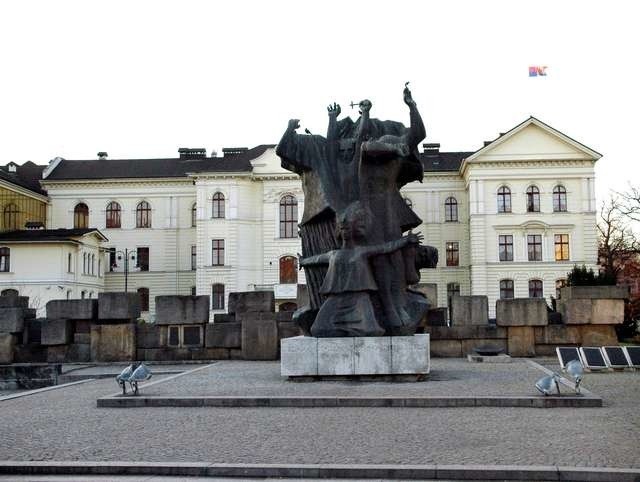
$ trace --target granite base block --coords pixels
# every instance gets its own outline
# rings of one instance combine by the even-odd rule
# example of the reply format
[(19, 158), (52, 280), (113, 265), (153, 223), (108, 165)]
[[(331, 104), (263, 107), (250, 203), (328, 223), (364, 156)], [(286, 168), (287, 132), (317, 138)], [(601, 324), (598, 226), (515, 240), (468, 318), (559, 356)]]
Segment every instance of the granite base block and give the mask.
[(379, 337), (319, 338), (300, 336), (281, 339), (281, 375), (288, 377), (385, 375), (428, 374), (430, 369), (430, 347), (428, 334), (418, 334), (413, 336)]

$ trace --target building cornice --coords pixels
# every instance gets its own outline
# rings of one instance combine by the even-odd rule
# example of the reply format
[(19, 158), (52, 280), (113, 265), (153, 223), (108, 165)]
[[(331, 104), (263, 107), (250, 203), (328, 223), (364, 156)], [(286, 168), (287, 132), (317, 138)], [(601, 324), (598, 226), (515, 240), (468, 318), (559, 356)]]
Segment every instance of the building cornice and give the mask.
[(172, 183), (182, 185), (191, 185), (194, 179), (188, 178), (139, 178), (111, 179), (107, 178), (105, 179), (88, 179), (66, 180), (45, 180), (41, 181), (41, 185), (54, 188), (74, 187), (80, 185), (84, 187), (94, 187), (105, 188), (106, 185), (144, 186), (149, 186), (149, 187), (165, 185)]

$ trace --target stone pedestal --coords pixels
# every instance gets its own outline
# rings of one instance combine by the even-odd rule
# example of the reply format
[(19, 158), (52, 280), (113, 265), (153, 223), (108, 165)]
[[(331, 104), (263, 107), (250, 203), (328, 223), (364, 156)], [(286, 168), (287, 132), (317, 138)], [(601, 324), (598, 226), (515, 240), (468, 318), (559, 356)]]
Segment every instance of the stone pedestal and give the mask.
[(483, 295), (463, 296), (456, 295), (451, 298), (451, 314), (452, 326), (471, 325), (488, 325), (488, 297)]
[(319, 338), (299, 336), (281, 340), (281, 375), (289, 377), (383, 375), (421, 375), (428, 374), (430, 369), (430, 350), (428, 334), (419, 334), (411, 336), (383, 337), (365, 337)]
[(106, 362), (129, 361), (135, 360), (136, 356), (136, 328), (134, 324), (117, 324), (113, 325), (93, 325), (91, 331), (91, 339), (90, 352), (92, 361)]

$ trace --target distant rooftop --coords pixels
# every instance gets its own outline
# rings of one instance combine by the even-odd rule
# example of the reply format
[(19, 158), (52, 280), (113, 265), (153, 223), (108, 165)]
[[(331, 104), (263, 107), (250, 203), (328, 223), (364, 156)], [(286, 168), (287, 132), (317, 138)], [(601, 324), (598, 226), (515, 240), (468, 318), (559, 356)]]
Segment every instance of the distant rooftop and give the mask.
[(3, 166), (0, 165), (0, 179), (27, 189), (41, 195), (46, 195), (46, 191), (43, 190), (39, 183), (42, 176), (42, 171), (47, 167), (43, 165), (37, 165), (31, 161), (27, 161), (20, 165), (14, 162), (10, 162)]
[(80, 237), (90, 233), (96, 233), (106, 241), (108, 240), (99, 230), (94, 228), (72, 229), (62, 229), (32, 229), (8, 231), (0, 233), (0, 243), (7, 242), (40, 242), (63, 241), (76, 241), (74, 238)]

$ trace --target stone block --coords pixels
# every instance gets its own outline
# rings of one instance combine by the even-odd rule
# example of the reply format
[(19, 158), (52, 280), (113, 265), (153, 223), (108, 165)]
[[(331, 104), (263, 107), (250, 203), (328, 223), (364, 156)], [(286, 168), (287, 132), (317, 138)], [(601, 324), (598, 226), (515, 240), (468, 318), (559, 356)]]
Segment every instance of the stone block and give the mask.
[(261, 321), (271, 321), (276, 322), (276, 312), (260, 312), (248, 311), (235, 314), (237, 322), (246, 323), (251, 323)]
[(33, 319), (36, 318), (37, 312), (37, 310), (33, 308), (24, 308), (23, 311), (23, 316), (25, 320), (29, 319)]
[(392, 373), (392, 365), (391, 342), (393, 337), (356, 337), (354, 340), (354, 352), (353, 375), (363, 375), (386, 374)]
[(354, 372), (354, 339), (350, 337), (342, 338), (318, 338), (317, 361), (318, 359), (318, 375), (352, 375)]
[(241, 346), (243, 358), (247, 360), (276, 360), (278, 357), (278, 335), (277, 324), (275, 320), (255, 320), (250, 323), (241, 323)]
[(13, 363), (14, 359), (14, 347), (16, 346), (17, 338), (15, 335), (8, 333), (0, 333), (0, 364), (9, 364)]
[(506, 328), (489, 325), (483, 326), (477, 325), (475, 326), (456, 326), (448, 327), (430, 326), (426, 331), (431, 335), (430, 340), (432, 342), (438, 340), (446, 340), (450, 339), (454, 340), (471, 339), (491, 339), (498, 338), (507, 339), (507, 333)]
[(91, 362), (91, 348), (89, 344), (79, 344), (75, 343), (68, 346), (68, 348), (65, 359), (65, 362), (73, 363), (84, 362)]
[(206, 359), (213, 360), (225, 360), (230, 358), (230, 349), (224, 348), (205, 348)]
[(0, 296), (0, 308), (28, 308), (29, 297), (23, 296), (8, 296)]
[(217, 324), (215, 323), (206, 325), (205, 342), (205, 348), (240, 348), (242, 341), (242, 324), (238, 322)]
[(297, 293), (296, 302), (298, 307), (301, 308), (309, 305), (309, 298), (308, 289), (306, 284), (297, 284)]
[(90, 333), (74, 333), (73, 338), (73, 343), (76, 344), (85, 344), (90, 345), (91, 339)]
[(562, 300), (577, 299), (629, 299), (629, 288), (626, 286), (572, 286), (570, 287), (563, 287), (560, 291), (560, 297)]
[(228, 305), (228, 312), (231, 313), (258, 312), (275, 312), (275, 299), (273, 291), (250, 291), (246, 292), (234, 292), (229, 294)]
[(476, 325), (488, 325), (488, 297), (483, 295), (463, 296), (456, 295), (451, 298), (451, 317), (453, 326)]
[(447, 326), (447, 316), (448, 308), (436, 308), (434, 309), (428, 309), (426, 317), (426, 324), (429, 326)]
[(34, 319), (29, 319), (24, 322), (25, 326), (23, 338), (23, 344), (41, 344), (41, 333), (42, 323), (47, 320), (39, 318)]
[(530, 326), (509, 326), (507, 329), (508, 336), (507, 341), (508, 354), (513, 357), (532, 357), (536, 355), (535, 348), (535, 334), (534, 327)]
[(461, 341), (462, 356), (465, 356), (471, 354), (475, 354), (474, 348), (487, 347), (487, 346), (494, 347), (498, 348), (503, 350), (503, 354), (507, 352), (507, 339), (466, 339)]
[(425, 295), (431, 307), (438, 307), (437, 298), (437, 283), (419, 283), (413, 288), (419, 291)]
[(218, 323), (235, 322), (236, 318), (235, 313), (217, 313), (215, 314), (214, 315), (214, 323)]
[(164, 296), (155, 296), (155, 302), (156, 310), (155, 323), (160, 324), (201, 324), (209, 322), (210, 304), (210, 300), (208, 295), (192, 296), (170, 295)]
[(9, 308), (0, 308), (0, 333), (15, 333), (13, 334), (21, 333), (24, 329), (24, 308), (18, 307), (11, 307)]
[(278, 322), (278, 338), (280, 339), (294, 337), (299, 336), (303, 334), (299, 326), (294, 322), (290, 321), (288, 322)]
[(428, 374), (430, 370), (430, 339), (429, 334), (417, 334), (412, 336), (397, 336), (391, 337), (391, 374)]
[(297, 336), (298, 337), (285, 338), (280, 341), (281, 353), (281, 376), (313, 376), (318, 374), (318, 338), (313, 337)]
[(276, 321), (281, 322), (291, 322), (293, 319), (293, 311), (279, 311), (277, 312), (276, 313)]
[(47, 363), (47, 347), (39, 344), (40, 343), (29, 343), (31, 344), (16, 345), (14, 348), (14, 358), (13, 363)]
[(580, 342), (582, 346), (603, 346), (618, 345), (618, 341), (614, 325), (596, 324), (591, 324), (589, 325), (578, 325), (577, 327), (580, 333)]
[(592, 299), (571, 299), (567, 300), (563, 299), (558, 301), (558, 309), (562, 316), (564, 323), (569, 325), (576, 324), (587, 324), (591, 323), (592, 309)]
[(56, 345), (65, 345), (71, 343), (73, 338), (72, 323), (70, 320), (62, 319), (48, 319), (43, 322), (41, 329), (41, 344), (49, 346)]
[(591, 324), (620, 324), (624, 322), (624, 310), (625, 300), (621, 299), (592, 299), (592, 305)]
[(535, 327), (534, 332), (536, 345), (540, 344), (551, 345), (565, 345), (580, 344), (580, 332), (577, 325), (549, 325), (544, 327)]
[(540, 298), (518, 298), (514, 299), (501, 299), (496, 301), (496, 324), (499, 326), (544, 326), (548, 324), (547, 305), (544, 299)]
[(147, 349), (148, 348), (160, 348), (166, 346), (166, 333), (162, 332), (167, 330), (158, 325), (151, 323), (141, 323), (136, 325), (136, 342), (137, 348)]
[(77, 333), (90, 333), (91, 329), (92, 320), (74, 320), (74, 332)]
[(448, 340), (434, 340), (430, 342), (430, 349), (432, 357), (462, 357), (462, 340), (457, 340), (450, 339)]
[(47, 363), (62, 363), (66, 362), (67, 358), (67, 353), (69, 349), (69, 345), (57, 345), (53, 346), (47, 346)]
[(52, 319), (87, 320), (95, 320), (98, 312), (98, 300), (94, 299), (80, 299), (78, 300), (55, 300), (49, 301), (46, 305), (47, 318)]
[(91, 329), (91, 360), (102, 362), (129, 361), (135, 360), (136, 354), (136, 326), (132, 323), (126, 324), (117, 324), (93, 325)]
[(107, 321), (114, 320), (135, 320), (139, 318), (141, 313), (140, 302), (140, 296), (136, 293), (114, 292), (103, 292), (98, 294), (98, 319)]

